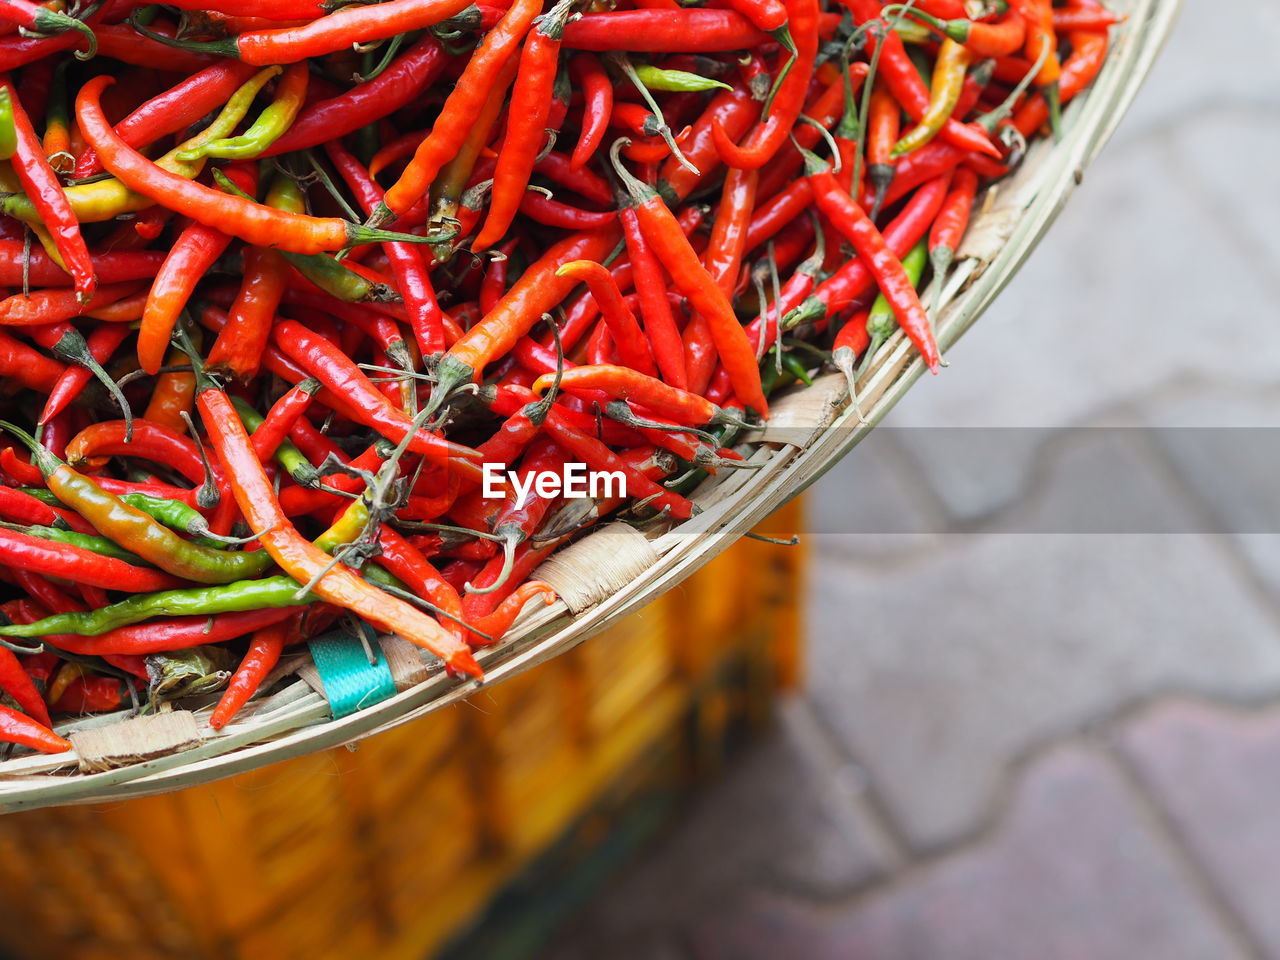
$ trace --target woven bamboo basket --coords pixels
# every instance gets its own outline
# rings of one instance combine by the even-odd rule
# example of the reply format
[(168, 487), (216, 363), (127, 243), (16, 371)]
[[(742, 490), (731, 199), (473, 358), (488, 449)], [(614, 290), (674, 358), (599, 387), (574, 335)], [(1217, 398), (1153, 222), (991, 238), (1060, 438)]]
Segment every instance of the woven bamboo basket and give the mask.
[[(687, 580), (587, 643), (463, 701), (348, 748), (327, 750), (182, 791), (115, 803), (55, 807), (0, 816), (0, 953), (8, 959), (255, 960), (262, 958), (421, 960), (449, 945), (448, 958), (528, 958), (554, 924), (586, 899), (598, 879), (643, 847), (698, 782), (716, 771), (729, 751), (764, 725), (777, 692), (793, 684), (799, 669), (801, 593), (807, 551), (743, 539)], [(803, 525), (801, 497), (770, 516), (758, 531), (783, 536)], [(727, 600), (725, 582), (739, 589)]]
[[(703, 512), (679, 525), (641, 530), (610, 523), (556, 553), (535, 575), (553, 584), (560, 598), (553, 606), (528, 607), (505, 642), (479, 656), (491, 686), (578, 646), (681, 582), (830, 468), (868, 433), (918, 379), (925, 367), (900, 334), (882, 346), (859, 387), (863, 420), (849, 404), (842, 375), (823, 376), (811, 387), (777, 398), (770, 423), (740, 448), (758, 469), (723, 472), (702, 485), (692, 496)], [(59, 726), (77, 745), (76, 751), (52, 757), (22, 756), (0, 763), (0, 812), (144, 796), (204, 783), (360, 739), (400, 725), (474, 694), (478, 682), (454, 680), (411, 655), (387, 649), (397, 680), (397, 694), (337, 720), (304, 663), (287, 665), (301, 672), (246, 709), (238, 721), (217, 734), (206, 724), (212, 703), (144, 718), (94, 717)], [(1067, 107), (1060, 142), (1037, 141), (1017, 173), (988, 190), (939, 297), (935, 320), (938, 343), (945, 351), (972, 325), (1019, 268), (1051, 224), (1135, 97), (1175, 21), (1179, 0), (1118, 0), (1112, 5), (1129, 17), (1114, 33), (1113, 49), (1093, 87)]]

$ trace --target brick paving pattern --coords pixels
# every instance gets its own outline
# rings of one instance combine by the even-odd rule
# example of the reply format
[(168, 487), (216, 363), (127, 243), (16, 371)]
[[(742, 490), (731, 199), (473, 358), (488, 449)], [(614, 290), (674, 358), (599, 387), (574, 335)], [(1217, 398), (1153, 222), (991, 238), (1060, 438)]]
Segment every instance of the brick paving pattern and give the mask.
[(1167, 428), (1276, 426), (1280, 418), (1280, 242), (1271, 224), (1280, 205), (1280, 58), (1280, 2), (1185, 0), (1181, 23), (1136, 104), (1060, 219), (1007, 292), (951, 354), (952, 368), (915, 388), (877, 433), (811, 491), (810, 678), (802, 695), (785, 705), (775, 732), (697, 801), (682, 822), (565, 929), (545, 960), (609, 957), (621, 960), (1079, 960), (1280, 958), (1280, 911), (1273, 905), (1280, 861), (1280, 470), (1266, 436)]

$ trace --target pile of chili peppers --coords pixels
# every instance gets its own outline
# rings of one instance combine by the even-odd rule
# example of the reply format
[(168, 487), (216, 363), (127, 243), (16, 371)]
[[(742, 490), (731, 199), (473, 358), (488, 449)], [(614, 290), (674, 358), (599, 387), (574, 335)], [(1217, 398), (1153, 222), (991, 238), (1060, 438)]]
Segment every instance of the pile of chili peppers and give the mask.
[[(85, 6), (0, 2), (0, 430), (0, 577), (7, 586), (0, 624), (0, 741), (57, 753), (70, 745), (52, 730), (53, 717), (219, 692), (212, 726), (228, 724), (290, 647), (354, 617), (425, 647), (457, 675), (481, 676), (472, 651), (499, 640), (526, 602), (553, 594), (529, 575), (551, 551), (608, 515), (645, 523), (691, 516), (690, 490), (707, 474), (744, 466), (734, 439), (768, 415), (768, 395), (833, 363), (854, 384), (881, 343), (900, 328), (934, 370), (941, 362), (926, 307), (952, 260), (980, 188), (1016, 166), (1030, 137), (1056, 132), (1060, 107), (1087, 86), (1102, 66), (1114, 17), (1095, 0), (924, 0), (886, 5), (874, 0), (381, 0), (182, 0), (162, 6), (115, 0)], [(625, 500), (484, 494), (486, 463), (525, 479), (573, 464), (626, 476)]]

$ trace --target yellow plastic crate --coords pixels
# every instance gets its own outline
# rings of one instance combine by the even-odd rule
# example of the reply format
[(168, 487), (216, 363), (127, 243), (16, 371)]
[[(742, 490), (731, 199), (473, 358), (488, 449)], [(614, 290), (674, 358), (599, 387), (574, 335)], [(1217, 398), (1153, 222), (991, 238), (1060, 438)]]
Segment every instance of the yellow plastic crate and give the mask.
[[(766, 713), (773, 691), (794, 682), (798, 671), (801, 549), (742, 540), (684, 584), (609, 631), (544, 665), (474, 695), (471, 699), (348, 748), (305, 757), (179, 793), (98, 806), (48, 809), (0, 817), (0, 948), (23, 960), (178, 960), (378, 957), (383, 960), (421, 960), (476, 919), (497, 891), (587, 815), (605, 794), (623, 789), (640, 758), (683, 737), (690, 770), (708, 769), (720, 750), (729, 718)], [(770, 519), (765, 531), (786, 536), (800, 527), (800, 507), (793, 503)], [(750, 683), (731, 691), (719, 678), (729, 668), (750, 675)]]

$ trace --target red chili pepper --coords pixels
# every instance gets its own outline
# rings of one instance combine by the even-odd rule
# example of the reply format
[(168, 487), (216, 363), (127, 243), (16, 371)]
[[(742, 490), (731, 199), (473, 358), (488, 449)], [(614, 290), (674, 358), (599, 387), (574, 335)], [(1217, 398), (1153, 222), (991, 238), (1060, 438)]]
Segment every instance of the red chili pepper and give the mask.
[[(899, 214), (882, 233), (890, 252), (897, 258), (904, 257), (927, 232), (945, 199), (951, 176), (948, 171), (919, 189)], [(860, 257), (850, 261), (817, 286), (806, 302), (815, 304), (815, 318), (820, 314), (832, 315), (847, 306), (872, 289), (875, 279), (864, 260)], [(788, 302), (785, 297), (779, 308), (785, 313), (801, 305), (794, 302)]]
[(22, 745), (44, 753), (55, 754), (65, 752), (72, 748), (71, 743), (55, 733), (44, 724), (8, 707), (0, 706), (0, 741)]
[(682, 201), (710, 177), (720, 165), (715, 130), (719, 130), (732, 141), (744, 135), (759, 115), (761, 104), (744, 88), (736, 87), (732, 90), (719, 92), (711, 101), (702, 115), (691, 126), (688, 134), (681, 143), (681, 149), (687, 160), (701, 173), (695, 173), (673, 157), (663, 163), (656, 186), (665, 195)]
[[(1062, 69), (1058, 84), (1059, 101), (1064, 104), (1072, 99), (1090, 84), (1097, 75), (1105, 60), (1109, 42), (1106, 31), (1081, 31), (1069, 33), (1072, 52)], [(1021, 107), (1015, 114), (1013, 120), (1014, 126), (1025, 136), (1030, 136), (1042, 126), (1051, 116), (1050, 105), (1043, 96), (1037, 95)]]
[(52, 390), (65, 370), (64, 365), (51, 359), (0, 331), (0, 376), (9, 378), (26, 388), (39, 391), (46, 395)]
[(333, 142), (361, 128), (385, 118), (411, 103), (437, 79), (447, 59), (438, 41), (428, 34), (420, 39), (377, 77), (358, 84), (344, 93), (305, 106), (287, 132), (262, 154), (265, 158)]
[(713, 53), (754, 48), (768, 42), (768, 37), (738, 12), (729, 10), (686, 8), (678, 10), (631, 10), (586, 14), (566, 26), (563, 44), (567, 48), (600, 52), (620, 50), (641, 53)]
[(522, 205), (536, 159), (544, 144), (559, 57), (560, 43), (570, 6), (563, 0), (549, 12), (533, 21), (533, 28), (525, 41), (511, 95), (506, 133), (495, 170), (489, 210), (483, 226), (472, 245), (473, 251), (478, 252), (492, 246), (506, 234)]
[[(192, 221), (180, 234), (171, 247), (149, 290), (138, 337), (137, 352), (140, 365), (147, 373), (155, 375), (163, 364), (172, 331), (197, 284), (230, 244), (232, 238), (215, 227)], [(248, 173), (239, 165), (230, 165), (226, 172), (241, 189), (253, 190)]]
[(978, 176), (968, 168), (960, 167), (952, 182), (951, 189), (930, 231), (928, 244), (931, 263), (935, 277), (943, 276), (950, 267), (956, 250), (968, 226), (978, 183)]
[(109, 589), (133, 592), (147, 592), (180, 586), (182, 582), (163, 572), (137, 567), (118, 559), (97, 554), (85, 549), (67, 544), (43, 540), (12, 530), (0, 528), (0, 561), (36, 573)]
[(476, 451), (415, 427), (411, 418), (395, 407), (380, 393), (351, 359), (341, 352), (340, 348), (292, 320), (282, 320), (273, 329), (273, 341), (280, 350), (345, 401), (345, 412), (358, 422), (377, 431), (394, 442), (399, 442), (409, 433), (414, 434), (408, 448), (412, 452), (454, 461), (479, 459)]
[[(445, 316), (439, 305), (430, 276), (429, 266), (415, 245), (402, 242), (388, 242), (383, 245), (396, 280), (396, 285), (404, 300), (406, 312), (420, 351), (427, 358), (442, 353), (445, 345)], [(382, 199), (383, 191), (355, 156), (350, 153), (335, 138), (325, 143), (326, 152), (344, 180), (353, 191), (366, 214), (372, 214)]]
[(805, 97), (811, 81), (819, 43), (818, 19), (819, 7), (817, 0), (788, 0), (787, 9), (797, 51), (767, 110), (764, 120), (749, 135), (745, 143), (740, 146), (734, 143), (719, 126), (713, 127), (716, 149), (722, 159), (731, 167), (754, 170), (766, 163), (786, 141), (803, 109)]
[(552, 199), (537, 191), (525, 191), (520, 199), (519, 211), (538, 223), (548, 226), (577, 231), (595, 229), (609, 225), (617, 219), (617, 210), (591, 211), (576, 208)]
[(548, 152), (537, 161), (533, 168), (534, 172), (542, 175), (554, 183), (580, 194), (583, 198), (600, 205), (613, 205), (614, 199), (612, 189), (605, 179), (587, 167), (575, 167), (569, 157), (553, 150)]
[(702, 258), (708, 273), (727, 295), (731, 297), (737, 284), (746, 247), (747, 233), (754, 210), (759, 176), (758, 172), (731, 169), (725, 179), (719, 208), (713, 221), (711, 239)]
[(268, 626), (256, 632), (245, 655), (222, 695), (210, 718), (210, 726), (214, 729), (221, 729), (228, 724), (257, 691), (263, 681), (277, 663), (284, 648), (289, 629), (286, 623), (280, 622)]
[(1070, 8), (1053, 10), (1055, 33), (1064, 34), (1078, 30), (1103, 30), (1125, 20), (1126, 16), (1116, 14), (1099, 6), (1093, 9)]
[(6, 91), (11, 103), (12, 116), (17, 139), (17, 152), (12, 158), (15, 170), (24, 190), (33, 203), (44, 225), (49, 231), (74, 281), (75, 291), (81, 302), (87, 302), (98, 288), (92, 260), (80, 230), (80, 225), (64, 193), (58, 176), (50, 166), (42, 144), (18, 98), (18, 94), (8, 76), (0, 76), (0, 90)]
[(483, 673), (465, 646), (415, 608), (360, 579), (344, 564), (332, 565), (329, 556), (300, 535), (282, 511), (271, 484), (229, 399), (218, 390), (204, 389), (196, 399), (209, 438), (232, 479), (232, 489), (244, 517), (268, 553), (282, 569), (322, 599), (348, 609), (376, 625), (394, 631), (441, 658), (451, 669), (480, 678)]
[[(353, 44), (363, 44), (430, 27), (459, 13), (468, 6), (468, 0), (386, 0), (373, 6), (348, 7), (318, 18), (301, 27), (285, 27), (253, 31), (223, 40), (206, 42), (168, 41), (171, 45), (185, 49), (232, 57), (257, 66), (293, 63), (341, 50)], [(145, 36), (160, 39), (150, 31), (143, 31)]]
[[(635, 370), (619, 366), (597, 365), (576, 367), (563, 373), (560, 382), (561, 389), (571, 393), (583, 391), (600, 391), (612, 398), (632, 401), (656, 415), (686, 426), (704, 425), (723, 421), (722, 411), (714, 404), (704, 398), (669, 385)], [(535, 392), (545, 391), (555, 380), (554, 375), (545, 374), (532, 385)]]
[(621, 218), (626, 236), (626, 242), (645, 330), (658, 369), (666, 382), (682, 390), (688, 385), (682, 339), (667, 294), (667, 283), (661, 266), (644, 236), (635, 207), (627, 206), (622, 209)]
[(578, 54), (570, 59), (570, 74), (576, 87), (582, 90), (584, 99), (579, 138), (572, 154), (572, 165), (580, 168), (593, 157), (603, 140), (613, 108), (613, 86), (598, 59), (584, 54)]
[(12, 651), (0, 646), (0, 690), (12, 697), (26, 714), (45, 726), (51, 726), (51, 720), (45, 703), (34, 683)]
[(615, 160), (615, 166), (633, 200), (644, 235), (676, 285), (707, 324), (721, 361), (728, 372), (738, 398), (762, 416), (767, 416), (768, 406), (762, 390), (759, 371), (755, 355), (725, 293), (706, 272), (676, 219), (656, 191), (635, 179)]
[(654, 376), (657, 372), (649, 345), (634, 315), (624, 302), (618, 287), (607, 268), (593, 261), (577, 260), (564, 264), (557, 271), (555, 276), (569, 278), (586, 283), (599, 306), (622, 362), (631, 367)]
[[(475, 115), (485, 100), (492, 81), (504, 68), (540, 10), (540, 0), (516, 0), (496, 27), (489, 33), (468, 62), (461, 76), (448, 97), (428, 136), (419, 146), (410, 162), (397, 181), (386, 192), (383, 199), (383, 209), (401, 215), (422, 198), (437, 175), (454, 155), (465, 139)], [(375, 215), (374, 222), (385, 219), (385, 215)]]

